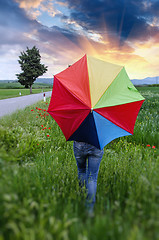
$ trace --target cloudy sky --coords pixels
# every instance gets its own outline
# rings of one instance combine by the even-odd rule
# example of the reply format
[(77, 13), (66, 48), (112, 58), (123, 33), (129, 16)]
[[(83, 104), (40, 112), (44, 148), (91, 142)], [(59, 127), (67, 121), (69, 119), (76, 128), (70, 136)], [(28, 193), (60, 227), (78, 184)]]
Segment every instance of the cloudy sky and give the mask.
[(42, 62), (48, 66), (48, 72), (42, 77), (51, 77), (55, 74), (65, 69), (68, 65), (73, 63), (84, 55), (85, 53), (92, 56), (117, 64), (125, 66), (130, 78), (143, 78), (153, 76), (159, 76), (159, 0), (0, 0), (0, 80), (16, 79), (15, 74), (21, 72), (18, 62), (18, 57), (21, 51), (25, 51), (27, 46), (31, 49), (34, 45), (41, 50)]

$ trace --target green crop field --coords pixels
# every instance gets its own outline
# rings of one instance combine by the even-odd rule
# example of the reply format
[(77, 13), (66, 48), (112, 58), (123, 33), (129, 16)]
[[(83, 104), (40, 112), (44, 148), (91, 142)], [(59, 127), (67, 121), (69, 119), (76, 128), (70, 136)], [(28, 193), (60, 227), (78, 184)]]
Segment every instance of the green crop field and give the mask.
[(18, 111), (14, 114), (0, 119), (0, 236), (0, 240), (95, 240), (159, 240), (159, 136), (158, 132), (159, 114), (159, 92), (157, 87), (144, 88), (137, 88), (146, 99), (141, 109), (137, 119), (133, 136), (118, 138), (104, 148), (104, 155), (101, 163), (98, 180), (97, 195), (97, 199), (95, 207), (95, 218), (88, 218), (84, 205), (86, 193), (80, 191), (77, 176), (77, 169), (73, 153), (72, 142), (65, 142), (65, 139), (60, 129), (56, 123), (47, 113), (48, 104), (42, 101), (32, 106), (28, 107), (24, 110)]
[[(24, 89), (24, 86), (19, 83), (15, 81), (11, 82), (11, 81), (6, 82), (8, 81), (0, 81), (0, 89)], [(37, 89), (42, 88), (40, 89), (45, 88), (52, 88), (52, 85), (47, 84), (43, 83), (37, 83), (35, 82), (32, 87), (34, 88), (32, 89)]]
[[(30, 89), (25, 89), (20, 83), (16, 82), (14, 82), (0, 81), (0, 100), (3, 99), (11, 98), (21, 96), (28, 95), (30, 94)], [(39, 93), (43, 92), (50, 91), (52, 90), (52, 86), (48, 84), (40, 83), (34, 83), (32, 93)], [(20, 94), (21, 92), (21, 95)]]
[[(10, 98), (23, 96), (28, 95), (30, 95), (30, 90), (28, 89), (0, 89), (0, 100)], [(43, 88), (45, 89), (34, 89), (32, 90), (32, 94), (40, 93), (50, 91), (53, 89), (49, 88), (51, 89), (47, 88)], [(20, 94), (21, 92), (21, 96)]]

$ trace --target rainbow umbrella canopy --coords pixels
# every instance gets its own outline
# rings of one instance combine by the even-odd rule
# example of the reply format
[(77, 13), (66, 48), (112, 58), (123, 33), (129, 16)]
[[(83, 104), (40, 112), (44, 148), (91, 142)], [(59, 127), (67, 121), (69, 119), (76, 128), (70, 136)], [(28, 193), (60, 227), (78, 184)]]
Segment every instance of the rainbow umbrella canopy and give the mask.
[(55, 120), (61, 129), (67, 141), (74, 140), (88, 143), (93, 145), (100, 149), (101, 149), (111, 141), (116, 138), (133, 134), (134, 127), (137, 116), (144, 99), (131, 82), (126, 72), (124, 67), (103, 61), (90, 56), (85, 55), (79, 60), (65, 70), (54, 76), (54, 81), (52, 94), (48, 110), (48, 112)]

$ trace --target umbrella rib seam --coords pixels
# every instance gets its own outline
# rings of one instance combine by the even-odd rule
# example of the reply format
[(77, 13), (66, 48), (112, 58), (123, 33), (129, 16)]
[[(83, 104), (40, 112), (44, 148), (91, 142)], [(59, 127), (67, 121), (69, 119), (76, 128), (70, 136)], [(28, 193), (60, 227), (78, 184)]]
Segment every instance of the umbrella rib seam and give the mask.
[[(107, 118), (106, 119), (115, 125), (124, 130), (131, 134), (134, 134), (124, 128), (120, 126), (118, 126), (120, 125), (114, 122), (114, 121)], [(95, 109), (93, 110), (99, 114), (104, 117), (101, 113), (98, 113)], [(137, 102), (144, 102), (144, 100), (139, 100), (141, 101), (134, 101)], [(121, 104), (117, 106), (124, 105), (125, 104)], [(134, 124), (133, 131), (134, 133), (134, 128), (135, 126)], [(108, 106), (108, 108), (110, 107), (114, 107), (112, 106)], [(126, 104), (128, 104), (127, 102)], [(114, 105), (116, 106), (118, 105)], [(131, 103), (132, 103), (132, 102), (131, 101)], [(106, 106), (106, 108), (107, 108), (107, 107)], [(136, 123), (136, 120), (135, 121)]]
[[(103, 117), (105, 118), (113, 124), (118, 127), (128, 132), (128, 133), (133, 134), (131, 132), (125, 129), (120, 126), (118, 126), (120, 125), (111, 120), (105, 117), (101, 114), (97, 112), (99, 114)], [(95, 112), (96, 112), (96, 111), (95, 110)]]
[(100, 97), (96, 103), (94, 107), (95, 107), (100, 100), (103, 96), (105, 93), (109, 88), (113, 82), (117, 77), (123, 69), (124, 67), (124, 65), (118, 73), (110, 84)]
[(98, 144), (101, 150), (101, 144), (100, 144), (98, 135), (96, 123), (93, 115), (93, 119), (94, 123), (97, 136), (98, 142)]
[(72, 95), (83, 104), (88, 108), (90, 109), (77, 95), (71, 91), (69, 90), (71, 89), (69, 89), (62, 83), (61, 82), (57, 77), (56, 78), (60, 83), (60, 85), (61, 83), (63, 87), (67, 89), (68, 92)]

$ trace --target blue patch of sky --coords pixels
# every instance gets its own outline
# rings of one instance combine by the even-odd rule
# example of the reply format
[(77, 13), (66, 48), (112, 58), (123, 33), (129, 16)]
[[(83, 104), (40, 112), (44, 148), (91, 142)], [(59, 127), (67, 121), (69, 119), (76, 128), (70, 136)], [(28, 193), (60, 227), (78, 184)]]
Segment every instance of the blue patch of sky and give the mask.
[(61, 27), (62, 25), (61, 19), (57, 16), (53, 17), (52, 17), (46, 12), (42, 12), (40, 16), (37, 17), (37, 20), (43, 25), (49, 27), (56, 26)]
[(44, 26), (50, 27), (54, 26), (63, 27), (64, 25), (64, 21), (62, 20), (62, 16), (66, 16), (69, 17), (70, 15), (69, 9), (67, 7), (59, 5), (60, 4), (54, 4), (54, 8), (60, 12), (60, 13), (54, 16), (55, 17), (48, 15), (50, 14), (46, 11), (43, 11), (39, 9), (39, 10), (41, 13), (37, 18), (37, 20), (41, 22), (41, 24), (46, 25)]

